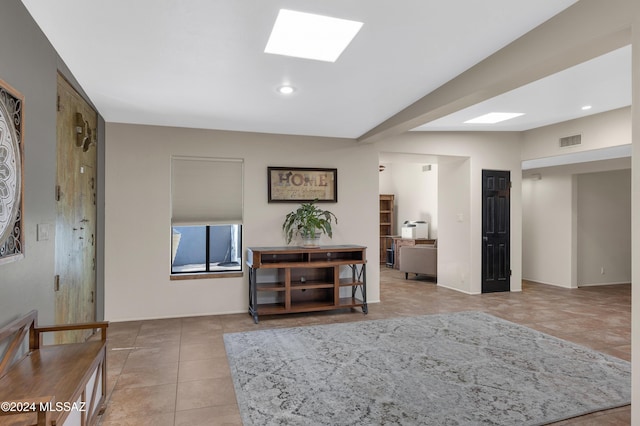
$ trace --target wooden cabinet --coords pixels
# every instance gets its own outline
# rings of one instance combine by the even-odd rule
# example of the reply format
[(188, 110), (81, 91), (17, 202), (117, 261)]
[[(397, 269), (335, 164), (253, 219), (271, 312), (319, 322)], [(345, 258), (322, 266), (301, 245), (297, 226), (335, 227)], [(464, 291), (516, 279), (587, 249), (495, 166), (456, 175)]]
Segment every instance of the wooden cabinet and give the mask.
[(257, 324), (259, 315), (267, 315), (319, 311), (348, 308), (361, 307), (363, 313), (367, 314), (366, 289), (366, 247), (353, 245), (336, 245), (317, 248), (289, 247), (256, 247), (247, 249), (247, 264), (249, 268), (249, 313)]
[(392, 243), (391, 238), (394, 234), (395, 223), (394, 206), (394, 194), (380, 194), (379, 209), (380, 219), (379, 217), (380, 225), (380, 264), (386, 263), (387, 257), (387, 249), (391, 248)]
[(431, 244), (429, 245), (435, 244), (436, 240), (434, 239), (406, 239), (398, 237), (392, 238), (392, 242), (394, 249), (394, 266), (393, 264), (394, 269), (399, 269), (400, 247), (405, 246), (413, 246), (423, 244)]

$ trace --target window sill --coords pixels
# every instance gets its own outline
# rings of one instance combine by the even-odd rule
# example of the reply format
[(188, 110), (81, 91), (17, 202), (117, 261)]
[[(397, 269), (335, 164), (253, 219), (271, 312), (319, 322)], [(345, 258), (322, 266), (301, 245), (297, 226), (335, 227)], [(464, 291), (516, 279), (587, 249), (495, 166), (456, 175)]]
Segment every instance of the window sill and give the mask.
[(170, 281), (201, 279), (226, 278), (243, 277), (243, 271), (235, 271), (233, 272), (223, 272), (211, 273), (209, 272), (185, 274), (174, 274), (170, 275)]

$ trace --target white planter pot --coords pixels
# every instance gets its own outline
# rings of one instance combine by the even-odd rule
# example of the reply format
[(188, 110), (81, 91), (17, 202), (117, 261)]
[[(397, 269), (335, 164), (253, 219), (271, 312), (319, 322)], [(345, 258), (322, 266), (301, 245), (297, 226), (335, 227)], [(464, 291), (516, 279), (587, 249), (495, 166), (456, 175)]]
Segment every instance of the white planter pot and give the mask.
[(315, 248), (320, 247), (320, 243), (319, 245), (321, 234), (317, 233), (313, 235), (303, 235), (302, 238), (302, 247), (309, 248)]

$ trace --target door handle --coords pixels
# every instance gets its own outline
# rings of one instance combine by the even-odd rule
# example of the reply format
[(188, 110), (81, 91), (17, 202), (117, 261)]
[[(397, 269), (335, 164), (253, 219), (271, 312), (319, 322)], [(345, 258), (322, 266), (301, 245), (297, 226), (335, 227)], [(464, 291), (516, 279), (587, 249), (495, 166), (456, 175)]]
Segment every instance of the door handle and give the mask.
[(488, 241), (488, 237), (487, 236), (483, 236), (483, 241)]

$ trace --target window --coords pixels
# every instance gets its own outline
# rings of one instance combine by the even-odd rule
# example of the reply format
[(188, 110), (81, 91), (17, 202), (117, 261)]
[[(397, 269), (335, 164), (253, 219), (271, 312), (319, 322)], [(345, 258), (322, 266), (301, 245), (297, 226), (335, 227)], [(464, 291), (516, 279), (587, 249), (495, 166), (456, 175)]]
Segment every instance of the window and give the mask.
[(187, 157), (173, 157), (171, 167), (171, 200), (172, 204), (171, 235), (171, 274), (221, 274), (242, 271), (242, 214), (243, 160)]
[(241, 225), (234, 224), (232, 225), (179, 226), (172, 226), (172, 243), (176, 250), (174, 256), (172, 246), (172, 274), (189, 273), (236, 271), (242, 270), (241, 242)]

